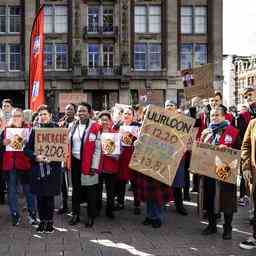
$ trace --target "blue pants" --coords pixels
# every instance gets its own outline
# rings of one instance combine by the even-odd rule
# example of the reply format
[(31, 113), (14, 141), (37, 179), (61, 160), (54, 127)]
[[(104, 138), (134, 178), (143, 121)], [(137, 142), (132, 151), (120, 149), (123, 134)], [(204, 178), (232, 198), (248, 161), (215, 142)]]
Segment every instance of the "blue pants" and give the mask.
[[(18, 201), (17, 197), (18, 191), (17, 192), (19, 177), (19, 175), (16, 170), (11, 170), (13, 171), (8, 172), (6, 177), (7, 183), (7, 190), (9, 209), (10, 207), (10, 213), (13, 215), (18, 215), (19, 217)], [(27, 205), (28, 210), (30, 214), (31, 214), (35, 213), (35, 197), (30, 193), (30, 189), (29, 184), (25, 184), (21, 181), (21, 185), (23, 189), (23, 193), (25, 194)]]
[(146, 204), (146, 212), (147, 218), (154, 220), (158, 220), (163, 221), (163, 208), (156, 203), (157, 202), (151, 201), (147, 201)]

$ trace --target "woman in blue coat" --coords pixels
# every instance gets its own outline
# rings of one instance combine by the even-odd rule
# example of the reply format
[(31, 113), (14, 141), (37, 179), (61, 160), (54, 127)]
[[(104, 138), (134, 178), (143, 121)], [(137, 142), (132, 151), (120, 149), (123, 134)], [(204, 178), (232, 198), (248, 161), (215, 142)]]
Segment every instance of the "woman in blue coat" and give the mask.
[[(49, 162), (45, 156), (41, 155), (35, 155), (35, 132), (33, 128), (30, 136), (29, 141), (24, 150), (25, 154), (32, 160), (31, 185), (31, 192), (37, 196), (37, 205), (40, 222), (36, 232), (43, 233), (43, 232), (50, 233), (54, 232), (53, 224), (54, 204), (54, 196), (60, 195), (61, 187), (61, 177), (62, 171), (61, 166), (61, 162)], [(47, 105), (41, 105), (38, 110), (39, 122), (38, 128), (58, 128), (58, 125), (51, 121), (51, 113)]]

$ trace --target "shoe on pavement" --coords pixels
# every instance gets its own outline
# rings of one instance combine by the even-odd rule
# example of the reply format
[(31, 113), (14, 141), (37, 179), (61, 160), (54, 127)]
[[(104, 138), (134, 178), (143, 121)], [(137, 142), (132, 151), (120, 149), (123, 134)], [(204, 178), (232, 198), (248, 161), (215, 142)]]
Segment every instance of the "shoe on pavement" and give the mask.
[(162, 224), (161, 220), (157, 219), (153, 220), (152, 221), (152, 227), (155, 228), (159, 228), (163, 225)]
[(48, 221), (46, 224), (45, 229), (45, 233), (48, 233), (49, 234), (54, 232), (53, 223), (52, 221)]
[(40, 222), (36, 230), (38, 233), (44, 233), (45, 229), (45, 227), (46, 223), (44, 221), (40, 221)]
[(246, 250), (256, 249), (256, 239), (252, 237), (249, 237), (248, 239), (244, 241), (239, 244), (239, 247)]
[(77, 225), (80, 221), (80, 219), (79, 215), (73, 215), (69, 222), (69, 225), (73, 226)]
[(20, 222), (20, 216), (17, 214), (13, 214), (12, 217), (12, 225), (14, 226), (18, 226)]
[(146, 226), (148, 225), (152, 225), (153, 221), (153, 220), (147, 217), (146, 217), (144, 221), (141, 223)]
[(212, 225), (208, 225), (202, 232), (201, 234), (205, 236), (217, 233), (217, 228), (214, 224), (214, 226)]

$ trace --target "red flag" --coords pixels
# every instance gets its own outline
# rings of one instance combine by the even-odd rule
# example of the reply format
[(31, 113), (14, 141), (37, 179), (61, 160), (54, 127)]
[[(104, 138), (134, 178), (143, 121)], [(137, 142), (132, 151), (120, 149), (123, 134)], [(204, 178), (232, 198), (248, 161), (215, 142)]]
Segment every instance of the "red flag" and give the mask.
[(45, 88), (44, 83), (44, 39), (45, 41), (44, 34), (44, 6), (41, 6), (37, 14), (33, 24), (30, 41), (30, 54), (29, 77), (29, 106), (32, 111), (36, 111), (39, 106), (45, 102), (45, 97), (44, 92)]

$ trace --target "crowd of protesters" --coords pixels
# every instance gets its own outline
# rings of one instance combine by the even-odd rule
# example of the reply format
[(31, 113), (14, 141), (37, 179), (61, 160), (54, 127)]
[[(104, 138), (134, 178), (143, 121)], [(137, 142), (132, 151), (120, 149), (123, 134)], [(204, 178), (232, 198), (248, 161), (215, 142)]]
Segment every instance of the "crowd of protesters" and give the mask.
[[(121, 211), (125, 209), (127, 186), (133, 194), (134, 209), (133, 214), (138, 215), (142, 214), (141, 206), (144, 202), (146, 206), (145, 220), (141, 224), (159, 228), (164, 224), (163, 213), (165, 205), (173, 201), (178, 214), (185, 216), (189, 214), (183, 205), (183, 200), (190, 201), (191, 192), (198, 192), (199, 210), (208, 221), (207, 227), (202, 231), (202, 235), (210, 235), (217, 232), (217, 220), (223, 216), (224, 220), (222, 239), (227, 240), (232, 239), (232, 221), (238, 205), (245, 206), (251, 197), (256, 207), (256, 177), (255, 142), (256, 92), (253, 88), (246, 88), (242, 94), (247, 103), (238, 109), (234, 108), (227, 109), (222, 103), (222, 95), (218, 92), (214, 97), (207, 99), (193, 98), (186, 109), (178, 109), (176, 103), (168, 99), (165, 103), (165, 109), (170, 115), (181, 114), (187, 115), (196, 119), (195, 127), (199, 129), (195, 140), (221, 147), (229, 147), (237, 149), (241, 149), (242, 157), (240, 168), (240, 196), (237, 200), (237, 186), (210, 178), (205, 176), (193, 175), (192, 186), (190, 191), (190, 176), (189, 169), (191, 152), (187, 151), (180, 162), (174, 181), (168, 186), (154, 179), (136, 171), (130, 169), (129, 164), (138, 138), (131, 132), (128, 143), (121, 143), (121, 155), (112, 155), (104, 154), (102, 150), (101, 137), (103, 133), (118, 133), (123, 129), (131, 126), (140, 129), (145, 112), (145, 107), (139, 105), (132, 107), (127, 106), (122, 109), (118, 110), (118, 115), (114, 117), (113, 111), (94, 112), (89, 103), (82, 102), (77, 105), (71, 103), (66, 106), (64, 115), (61, 119), (54, 122), (51, 109), (46, 105), (40, 106), (35, 114), (28, 110), (23, 110), (15, 107), (10, 99), (3, 100), (0, 118), (1, 135), (0, 140), (1, 167), (0, 178), (0, 203), (4, 204), (7, 196), (10, 213), (13, 226), (18, 226), (21, 217), (18, 205), (18, 192), (22, 189), (26, 199), (29, 224), (37, 226), (37, 232), (54, 233), (54, 197), (61, 194), (62, 205), (56, 214), (68, 214), (71, 210), (72, 216), (69, 221), (70, 226), (77, 225), (82, 219), (86, 219), (84, 227), (91, 228), (103, 209), (103, 191), (107, 192), (106, 197), (105, 215), (112, 221), (115, 217), (115, 211)], [(35, 153), (35, 128), (67, 128), (69, 132), (69, 155), (66, 162), (51, 162), (43, 155)], [(30, 133), (26, 145), (22, 151), (8, 151), (7, 147), (11, 142), (6, 136), (6, 128), (29, 128)], [(251, 222), (253, 229), (253, 236), (240, 244), (240, 248), (249, 249), (256, 248), (256, 211), (255, 206), (251, 218)], [(87, 202), (87, 217), (81, 216), (80, 206), (82, 202)], [(69, 190), (72, 186), (72, 200), (69, 204)]]

